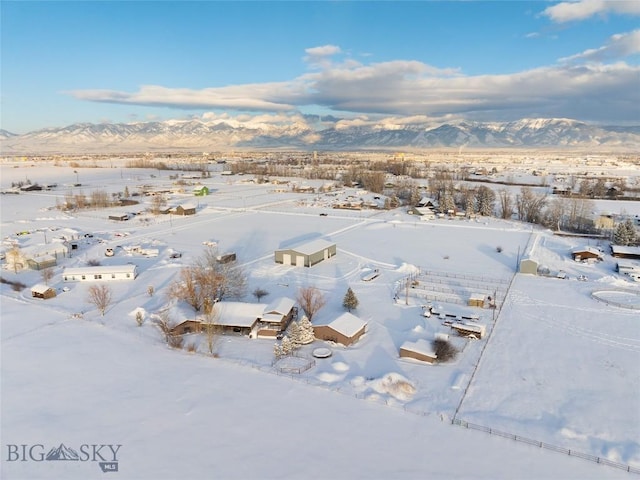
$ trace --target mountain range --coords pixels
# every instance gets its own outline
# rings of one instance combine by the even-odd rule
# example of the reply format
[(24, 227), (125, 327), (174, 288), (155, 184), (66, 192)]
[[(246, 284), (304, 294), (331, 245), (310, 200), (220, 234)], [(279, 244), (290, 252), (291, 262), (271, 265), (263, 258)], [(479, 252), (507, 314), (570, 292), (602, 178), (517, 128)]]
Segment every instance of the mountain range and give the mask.
[(3, 155), (37, 153), (106, 153), (152, 151), (207, 151), (241, 149), (349, 150), (448, 148), (529, 148), (617, 149), (637, 151), (640, 146), (640, 126), (610, 126), (594, 125), (570, 119), (525, 119), (509, 122), (478, 122), (464, 121), (437, 125), (422, 123), (393, 124), (389, 122), (336, 123), (326, 128), (316, 129), (301, 116), (288, 122), (240, 122), (231, 119), (211, 121), (196, 120), (124, 123), (81, 123), (59, 128), (47, 128), (19, 135), (0, 129), (0, 147)]

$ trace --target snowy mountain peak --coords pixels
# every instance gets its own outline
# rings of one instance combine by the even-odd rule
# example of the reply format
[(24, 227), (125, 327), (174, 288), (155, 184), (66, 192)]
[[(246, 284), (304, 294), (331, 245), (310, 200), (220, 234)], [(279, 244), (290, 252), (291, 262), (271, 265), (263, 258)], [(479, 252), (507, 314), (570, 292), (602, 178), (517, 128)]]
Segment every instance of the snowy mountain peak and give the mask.
[(426, 121), (403, 122), (397, 119), (371, 121), (366, 118), (334, 121), (332, 125), (321, 130), (313, 119), (298, 116), (273, 118), (256, 116), (248, 118), (217, 117), (219, 118), (110, 124), (79, 123), (60, 128), (47, 128), (22, 135), (0, 134), (0, 146), (5, 154), (56, 152), (118, 152), (160, 149), (167, 150), (210, 150), (234, 148), (281, 148), (305, 150), (349, 150), (397, 148), (439, 148), (443, 147), (498, 148), (512, 147), (523, 148), (611, 148), (633, 150), (640, 148), (640, 127), (598, 126), (563, 118), (527, 118), (505, 123), (462, 121), (437, 125)]

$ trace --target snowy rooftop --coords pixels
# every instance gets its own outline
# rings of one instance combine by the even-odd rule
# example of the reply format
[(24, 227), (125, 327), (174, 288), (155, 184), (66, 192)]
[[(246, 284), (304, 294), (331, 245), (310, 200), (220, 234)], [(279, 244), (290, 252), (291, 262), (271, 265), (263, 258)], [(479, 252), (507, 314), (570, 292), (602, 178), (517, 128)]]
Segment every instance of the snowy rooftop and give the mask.
[(325, 249), (335, 245), (335, 242), (331, 242), (323, 239), (318, 239), (293, 247), (286, 248), (281, 250), (292, 250), (306, 255), (310, 255), (317, 252)]
[(215, 323), (219, 325), (227, 326), (250, 327), (254, 324), (257, 319), (261, 317), (264, 310), (265, 304), (257, 304), (241, 302), (221, 302), (216, 304), (216, 308), (218, 311), (218, 317)]
[(53, 288), (47, 285), (39, 283), (40, 284), (36, 284), (31, 287), (31, 291), (36, 293), (43, 294), (51, 288)]
[(345, 335), (346, 336), (350, 337), (354, 335), (364, 327), (368, 324), (366, 322), (352, 314), (348, 312), (345, 312), (330, 323), (328, 324), (332, 329)]
[(97, 274), (120, 273), (134, 273), (136, 269), (136, 266), (132, 264), (127, 264), (123, 265), (95, 266), (80, 267), (64, 268), (64, 275), (93, 275)]
[(264, 310), (264, 314), (276, 313), (282, 315), (287, 315), (291, 310), (295, 304), (295, 301), (287, 297), (281, 297), (272, 301)]
[(433, 348), (432, 343), (424, 339), (420, 339), (414, 342), (407, 341), (402, 344), (400, 348), (409, 351), (411, 351), (435, 358), (437, 356)]

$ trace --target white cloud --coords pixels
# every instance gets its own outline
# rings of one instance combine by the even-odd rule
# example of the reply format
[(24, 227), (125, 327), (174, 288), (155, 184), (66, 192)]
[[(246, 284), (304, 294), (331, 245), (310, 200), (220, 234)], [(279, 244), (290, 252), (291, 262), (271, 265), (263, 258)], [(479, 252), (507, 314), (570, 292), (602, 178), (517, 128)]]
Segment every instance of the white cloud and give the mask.
[(188, 109), (214, 108), (244, 110), (263, 110), (267, 111), (280, 110), (290, 110), (294, 107), (277, 100), (273, 101), (268, 99), (272, 95), (277, 97), (280, 92), (290, 96), (291, 83), (268, 83), (266, 84), (251, 84), (195, 90), (184, 88), (180, 89), (151, 85), (142, 86), (138, 92), (130, 93), (107, 90), (79, 90), (70, 92), (75, 98), (97, 102), (170, 107)]
[(614, 1), (608, 0), (580, 0), (575, 2), (562, 2), (546, 8), (543, 13), (553, 21), (559, 23), (584, 20), (595, 15), (602, 15), (610, 13), (632, 15), (640, 15), (640, 2), (636, 0), (618, 0)]
[[(328, 64), (285, 82), (241, 85), (194, 90), (169, 88), (158, 86), (144, 86), (132, 93), (107, 90), (87, 90), (71, 92), (77, 99), (124, 104), (165, 106), (181, 109), (216, 109), (232, 111), (269, 112), (260, 117), (255, 115), (234, 117), (233, 122), (256, 122), (267, 124), (306, 123), (296, 112), (320, 108), (325, 112), (340, 112), (355, 117), (340, 125), (375, 122), (376, 116), (394, 117), (386, 121), (389, 126), (402, 125), (400, 118), (413, 116), (442, 119), (454, 117), (465, 117), (480, 120), (506, 120), (535, 116), (551, 116), (603, 121), (639, 121), (637, 107), (640, 102), (640, 67), (622, 62), (605, 65), (593, 63), (594, 60), (624, 56), (639, 51), (640, 32), (636, 31), (615, 36), (603, 47), (577, 54), (556, 65), (501, 75), (465, 75), (455, 68), (438, 68), (418, 61), (404, 60), (365, 64), (351, 60), (338, 64)], [(222, 114), (205, 113), (201, 118), (206, 121), (232, 120)], [(338, 52), (336, 47), (319, 47), (318, 53)], [(591, 62), (585, 65), (579, 64), (583, 59)]]
[(596, 61), (603, 61), (616, 58), (621, 58), (640, 53), (640, 30), (636, 30), (628, 33), (612, 35), (606, 45), (595, 49), (589, 49), (578, 54), (560, 59), (560, 61), (573, 61), (577, 60)]

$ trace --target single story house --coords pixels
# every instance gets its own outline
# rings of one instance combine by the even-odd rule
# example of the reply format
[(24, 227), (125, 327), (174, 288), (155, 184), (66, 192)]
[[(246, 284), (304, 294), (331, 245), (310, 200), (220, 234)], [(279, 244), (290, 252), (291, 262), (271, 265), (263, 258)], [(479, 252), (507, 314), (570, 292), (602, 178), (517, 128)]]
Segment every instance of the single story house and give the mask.
[(193, 190), (194, 195), (197, 196), (205, 196), (209, 195), (209, 190), (207, 186), (196, 186)]
[(281, 297), (276, 299), (264, 308), (259, 320), (259, 327), (258, 336), (274, 336), (280, 331), (284, 331), (290, 323), (297, 315), (297, 309), (294, 307), (295, 301), (287, 297)]
[(104, 281), (127, 280), (134, 280), (137, 275), (137, 267), (132, 264), (124, 264), (126, 265), (94, 266), (69, 268), (65, 268), (63, 272), (63, 279), (65, 282), (76, 281)]
[(417, 204), (416, 207), (427, 207), (431, 209), (436, 209), (440, 206), (439, 205), (438, 201), (432, 198), (428, 197), (422, 197)]
[(640, 281), (640, 264), (630, 261), (625, 260), (617, 261), (616, 267), (616, 271), (621, 274), (627, 276), (635, 281)]
[(402, 344), (399, 351), (400, 358), (411, 358), (432, 364), (437, 362), (437, 355), (435, 352), (431, 343), (424, 339), (420, 339), (415, 342), (410, 342), (408, 341)]
[(34, 298), (47, 299), (51, 298), (56, 297), (56, 290), (53, 288), (43, 284), (35, 284), (31, 289), (32, 297)]
[(615, 227), (615, 222), (614, 218), (610, 215), (599, 215), (595, 220), (594, 224), (596, 229), (603, 230), (613, 230)]
[(453, 329), (456, 330), (459, 335), (466, 336), (474, 336), (479, 339), (483, 338), (485, 335), (486, 329), (484, 325), (477, 324), (461, 323), (453, 323), (449, 326)]
[(588, 246), (574, 249), (571, 252), (572, 258), (576, 261), (591, 260), (589, 259), (599, 260), (599, 261), (603, 260), (603, 254), (598, 249), (593, 247)]
[(28, 267), (33, 270), (42, 270), (48, 268), (53, 267), (57, 265), (57, 261), (56, 257), (49, 255), (40, 256), (35, 258), (29, 258), (26, 262)]
[(293, 248), (277, 250), (275, 252), (275, 262), (285, 265), (290, 265), (310, 267), (337, 254), (336, 244), (332, 242), (322, 239), (318, 239), (313, 241), (303, 244)]
[(42, 257), (50, 256), (57, 259), (67, 257), (69, 250), (68, 246), (61, 242), (50, 242), (52, 243), (35, 245), (23, 248), (20, 251), (21, 256), (26, 259), (35, 259)]
[(611, 253), (613, 257), (621, 258), (634, 259), (640, 259), (640, 247), (636, 246), (629, 246), (611, 245)]
[(130, 219), (130, 215), (127, 213), (123, 213), (125, 214), (117, 214), (109, 215), (108, 218), (109, 220), (118, 221), (127, 221)]
[(345, 312), (327, 325), (314, 325), (314, 334), (317, 339), (336, 342), (343, 345), (348, 346), (356, 342), (365, 332), (367, 324), (368, 323), (348, 312)]
[(177, 324), (171, 328), (171, 335), (182, 335), (190, 333), (198, 333), (202, 331), (202, 324), (200, 320), (194, 319), (187, 319)]
[(538, 262), (530, 258), (525, 258), (520, 261), (519, 272), (521, 273), (528, 274), (537, 275), (539, 266)]
[(436, 217), (435, 213), (432, 209), (431, 207), (420, 207), (416, 206), (414, 207), (410, 207), (407, 211), (408, 214), (417, 215), (417, 216), (426, 217), (426, 219), (435, 219)]
[(195, 215), (196, 213), (196, 206), (192, 204), (188, 203), (186, 204), (179, 205), (175, 208), (174, 212), (176, 215), (180, 215), (184, 216), (189, 215)]
[(222, 327), (222, 332), (229, 332), (240, 333), (244, 335), (249, 335), (254, 328), (264, 312), (265, 304), (259, 304), (240, 302), (229, 302), (225, 301), (216, 303), (216, 317), (214, 324)]

